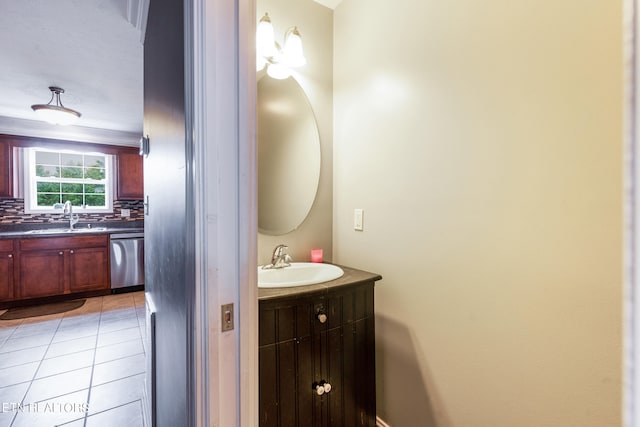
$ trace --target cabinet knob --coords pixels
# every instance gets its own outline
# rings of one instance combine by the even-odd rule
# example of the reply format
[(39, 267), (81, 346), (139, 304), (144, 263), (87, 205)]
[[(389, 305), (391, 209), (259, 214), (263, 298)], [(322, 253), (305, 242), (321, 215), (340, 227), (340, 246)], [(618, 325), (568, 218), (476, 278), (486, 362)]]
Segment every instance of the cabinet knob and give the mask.
[(320, 396), (322, 395), (330, 392), (332, 388), (331, 384), (323, 380), (319, 383), (314, 383), (314, 388), (316, 392), (316, 394)]
[(327, 320), (327, 316), (326, 314), (321, 312), (317, 314), (317, 318), (319, 321), (319, 322), (324, 324)]
[(63, 252), (61, 251), (60, 250), (59, 255), (63, 255)]
[(70, 250), (70, 253), (72, 254), (75, 252), (72, 250)]
[(10, 254), (9, 253), (8, 258), (13, 258), (13, 256), (14, 255)]

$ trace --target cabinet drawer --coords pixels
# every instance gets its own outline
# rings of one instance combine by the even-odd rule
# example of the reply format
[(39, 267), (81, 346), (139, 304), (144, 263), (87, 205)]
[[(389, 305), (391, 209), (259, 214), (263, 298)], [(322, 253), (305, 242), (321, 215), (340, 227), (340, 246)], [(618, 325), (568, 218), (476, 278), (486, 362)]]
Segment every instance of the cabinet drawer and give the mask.
[(104, 235), (83, 236), (65, 237), (48, 237), (29, 239), (20, 239), (20, 249), (23, 251), (36, 250), (59, 249), (94, 247), (108, 246), (108, 235), (104, 234)]
[(14, 240), (10, 239), (0, 239), (0, 252), (12, 252), (14, 248)]

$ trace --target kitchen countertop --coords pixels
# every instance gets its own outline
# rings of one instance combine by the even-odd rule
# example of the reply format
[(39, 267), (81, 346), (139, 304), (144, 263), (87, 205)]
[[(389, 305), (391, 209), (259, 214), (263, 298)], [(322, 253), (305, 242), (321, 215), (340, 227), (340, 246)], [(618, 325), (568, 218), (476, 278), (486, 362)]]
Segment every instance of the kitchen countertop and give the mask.
[(310, 285), (294, 287), (272, 288), (259, 288), (258, 297), (259, 300), (268, 300), (276, 298), (289, 297), (297, 297), (312, 293), (325, 292), (332, 288), (349, 285), (381, 280), (383, 277), (378, 274), (355, 269), (336, 264), (344, 271), (344, 275), (339, 278), (326, 282)]
[[(49, 224), (25, 224), (6, 226), (0, 226), (0, 239), (21, 238), (35, 238), (69, 236), (81, 236), (88, 235), (103, 234), (144, 232), (143, 222), (136, 221), (131, 223), (121, 222), (90, 223), (95, 230), (90, 231), (70, 232), (65, 231), (46, 233), (32, 233), (31, 230), (62, 229), (68, 229), (68, 224), (61, 223)], [(75, 229), (88, 229), (88, 223), (79, 223), (74, 226)]]

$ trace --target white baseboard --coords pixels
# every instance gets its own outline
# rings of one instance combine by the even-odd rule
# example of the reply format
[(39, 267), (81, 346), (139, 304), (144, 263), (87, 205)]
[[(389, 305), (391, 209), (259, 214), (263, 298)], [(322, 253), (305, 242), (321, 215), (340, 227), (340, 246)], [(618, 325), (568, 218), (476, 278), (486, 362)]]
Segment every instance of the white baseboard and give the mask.
[(384, 421), (378, 416), (376, 418), (376, 426), (379, 427), (392, 427)]

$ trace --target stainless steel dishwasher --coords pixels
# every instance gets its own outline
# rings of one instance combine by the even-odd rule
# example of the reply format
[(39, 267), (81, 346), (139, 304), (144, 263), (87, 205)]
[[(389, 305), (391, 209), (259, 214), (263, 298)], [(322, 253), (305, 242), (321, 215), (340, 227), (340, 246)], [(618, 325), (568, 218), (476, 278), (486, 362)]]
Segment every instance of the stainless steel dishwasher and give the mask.
[(144, 233), (123, 233), (119, 234), (110, 234), (110, 257), (111, 279), (111, 289), (115, 289), (133, 286), (139, 286), (144, 284)]

